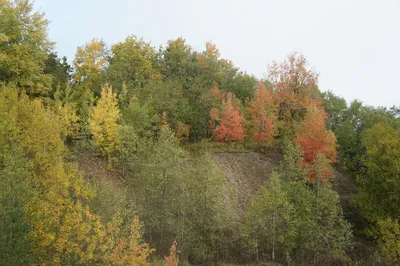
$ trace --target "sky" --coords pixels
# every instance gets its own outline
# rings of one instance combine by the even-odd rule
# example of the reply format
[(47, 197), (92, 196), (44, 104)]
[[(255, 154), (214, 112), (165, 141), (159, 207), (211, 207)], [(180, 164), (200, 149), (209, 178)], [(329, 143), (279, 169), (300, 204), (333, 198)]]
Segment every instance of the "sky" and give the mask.
[(283, 61), (289, 53), (296, 51), (305, 55), (311, 67), (320, 74), (319, 85), (322, 91), (330, 90), (349, 101), (358, 99), (368, 105), (389, 107), (395, 105), (400, 105), (400, 0), (337, 0), (333, 1), (319, 0), (188, 0), (115, 0), (110, 1), (96, 0), (36, 0), (34, 5), (36, 10), (44, 11), (49, 22), (49, 38), (56, 43), (56, 50), (60, 56), (66, 56), (72, 62), (77, 47), (82, 45), (94, 38), (102, 39), (109, 45), (122, 41), (132, 33), (155, 46), (165, 45), (167, 41), (182, 36), (195, 50), (202, 51), (207, 41), (213, 41), (219, 49), (222, 57), (230, 60), (243, 71), (253, 74), (259, 78), (265, 77), (268, 65), (273, 61)]

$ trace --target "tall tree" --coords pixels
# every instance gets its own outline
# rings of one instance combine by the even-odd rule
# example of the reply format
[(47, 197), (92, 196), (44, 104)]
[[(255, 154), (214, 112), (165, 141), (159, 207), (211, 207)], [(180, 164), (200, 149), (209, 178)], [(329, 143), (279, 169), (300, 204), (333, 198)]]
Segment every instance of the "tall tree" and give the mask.
[(246, 112), (249, 119), (246, 120), (248, 128), (248, 135), (250, 136), (252, 141), (261, 144), (267, 144), (271, 142), (277, 133), (277, 125), (276, 108), (273, 97), (273, 93), (266, 88), (263, 83), (260, 82), (257, 90), (255, 94), (255, 98), (247, 104)]
[(51, 88), (52, 86), (51, 97), (58, 89), (65, 92), (66, 88), (66, 87), (71, 78), (72, 67), (68, 64), (67, 59), (65, 56), (60, 59), (57, 54), (58, 53), (53, 52), (48, 55), (48, 57), (46, 61), (44, 72), (46, 74), (50, 74), (52, 77), (52, 83)]
[(107, 57), (108, 53), (106, 46), (106, 44), (102, 41), (94, 38), (83, 46), (78, 47), (76, 53), (75, 58), (73, 64), (74, 64), (75, 72), (73, 76), (74, 81), (81, 85), (83, 88), (83, 90), (88, 90), (97, 93), (99, 93), (101, 83), (100, 82), (101, 74), (105, 69), (108, 63)]
[(1, 30), (0, 39), (0, 84), (7, 84), (11, 83), (33, 95), (45, 95), (51, 88), (51, 76), (44, 73), (45, 63), (53, 47), (53, 43), (49, 41), (47, 31), (48, 21), (44, 17), (44, 13), (33, 11), (33, 4), (27, 0), (19, 0), (15, 1), (7, 0), (0, 1), (0, 26)]
[(364, 160), (366, 167), (366, 173), (358, 178), (362, 189), (361, 194), (363, 199), (360, 203), (365, 211), (365, 215), (373, 220), (376, 217), (384, 217), (389, 215), (393, 217), (400, 218), (400, 204), (399, 200), (400, 182), (400, 154), (399, 137), (395, 130), (387, 124), (378, 123), (364, 133), (363, 141), (366, 150), (366, 154)]
[[(281, 184), (280, 178), (276, 172), (273, 172), (266, 186), (262, 187), (248, 209), (246, 220), (246, 229), (251, 235), (257, 250), (257, 258), (261, 255), (265, 259), (269, 259), (273, 261), (278, 258), (280, 259), (288, 257), (293, 247), (295, 236), (293, 218), (294, 210), (292, 204), (290, 203), (287, 195)], [(262, 254), (258, 254), (259, 250)]]
[(347, 109), (347, 103), (345, 99), (336, 95), (333, 92), (330, 91), (322, 93), (323, 104), (324, 108), (327, 113), (328, 117), (326, 123), (327, 124), (327, 128), (335, 132), (338, 127), (342, 124), (344, 120), (344, 116)]
[(322, 108), (317, 102), (312, 102), (307, 109), (307, 113), (301, 125), (300, 130), (295, 139), (296, 142), (300, 147), (304, 155), (303, 162), (308, 165), (312, 165), (318, 153), (322, 154), (332, 162), (336, 161), (336, 138), (332, 131), (325, 129), (325, 122), (327, 117), (325, 112)]
[(159, 75), (156, 70), (156, 56), (155, 49), (148, 43), (143, 40), (131, 35), (122, 42), (112, 45), (111, 50), (110, 63), (106, 73), (107, 82), (108, 82), (114, 87), (116, 91), (120, 91), (123, 83), (125, 83), (128, 91), (128, 98), (134, 95), (141, 96), (137, 93), (147, 85), (150, 80), (159, 78)]
[(292, 137), (296, 132), (298, 123), (303, 119), (306, 113), (307, 106), (310, 104), (311, 100), (319, 98), (318, 83), (318, 74), (309, 67), (307, 59), (302, 55), (295, 53), (291, 53), (284, 62), (280, 63), (274, 62), (270, 65), (268, 72), (268, 77), (277, 95), (278, 113), (278, 118), (281, 122), (280, 134), (284, 137)]

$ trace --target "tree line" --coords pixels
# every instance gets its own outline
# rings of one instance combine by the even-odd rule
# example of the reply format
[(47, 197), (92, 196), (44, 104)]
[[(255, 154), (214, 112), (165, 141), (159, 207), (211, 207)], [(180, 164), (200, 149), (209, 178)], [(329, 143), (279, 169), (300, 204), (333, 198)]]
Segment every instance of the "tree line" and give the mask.
[[(0, 4), (0, 155), (0, 261), (2, 265), (93, 265), (170, 265), (189, 264), (251, 263), (258, 261), (274, 261), (286, 264), (305, 264), (352, 263), (353, 232), (359, 232), (375, 240), (377, 255), (385, 262), (395, 263), (400, 260), (399, 212), (400, 190), (399, 110), (395, 107), (390, 109), (369, 107), (356, 100), (350, 103), (330, 92), (320, 92), (318, 85), (318, 73), (311, 69), (304, 55), (292, 53), (282, 62), (271, 62), (264, 80), (238, 70), (231, 61), (222, 58), (216, 46), (208, 41), (204, 51), (196, 51), (182, 38), (168, 41), (166, 45), (158, 48), (133, 35), (109, 47), (102, 40), (94, 39), (77, 48), (72, 67), (65, 57), (59, 58), (47, 33), (48, 22), (43, 13), (33, 11), (32, 2), (25, 0), (2, 0)], [(282, 159), (242, 211), (235, 202), (230, 184), (216, 164), (209, 150), (194, 148), (212, 145), (223, 151), (250, 150), (267, 153), (277, 147)], [(351, 200), (353, 210), (362, 218), (362, 222), (352, 220), (344, 215), (333, 181), (338, 170), (349, 176), (357, 184), (357, 193)], [(84, 173), (77, 162), (86, 157), (104, 163), (117, 180), (101, 180)]]

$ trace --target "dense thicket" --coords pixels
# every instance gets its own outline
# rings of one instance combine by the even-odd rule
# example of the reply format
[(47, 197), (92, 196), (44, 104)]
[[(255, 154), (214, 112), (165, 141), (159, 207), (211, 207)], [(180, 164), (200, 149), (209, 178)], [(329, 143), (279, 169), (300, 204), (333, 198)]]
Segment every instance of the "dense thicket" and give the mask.
[[(29, 0), (0, 0), (0, 265), (141, 265), (156, 264), (175, 265), (184, 263), (210, 265), (224, 262), (247, 263), (274, 261), (285, 264), (307, 264), (352, 263), (353, 230), (374, 240), (380, 261), (394, 263), (400, 262), (400, 157), (398, 108), (373, 108), (356, 101), (349, 103), (330, 92), (320, 93), (318, 86), (318, 74), (310, 68), (304, 56), (292, 52), (283, 62), (272, 62), (264, 81), (239, 70), (231, 61), (222, 58), (216, 46), (209, 41), (203, 51), (196, 51), (182, 38), (168, 41), (166, 45), (157, 49), (149, 43), (133, 35), (111, 46), (96, 38), (77, 48), (72, 68), (65, 57), (60, 59), (47, 35), (47, 21), (42, 13), (33, 11)], [(210, 141), (222, 150), (250, 150), (267, 153), (278, 148), (282, 158), (279, 165), (243, 206), (238, 204), (230, 183), (216, 164), (208, 147), (197, 149)], [(363, 219), (361, 223), (344, 216), (338, 194), (334, 189), (335, 169), (351, 177), (357, 185), (358, 192), (352, 199), (352, 209)], [(97, 178), (84, 171), (88, 159), (105, 165), (109, 177)]]

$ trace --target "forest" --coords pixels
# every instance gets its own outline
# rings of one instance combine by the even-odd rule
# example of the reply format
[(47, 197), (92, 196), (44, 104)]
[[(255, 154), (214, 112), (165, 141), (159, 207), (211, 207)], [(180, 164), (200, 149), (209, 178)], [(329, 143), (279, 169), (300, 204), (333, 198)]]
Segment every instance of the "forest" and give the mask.
[[(0, 265), (318, 265), (399, 265), (400, 258), (400, 108), (373, 107), (356, 100), (349, 102), (330, 91), (321, 92), (318, 83), (319, 73), (312, 69), (304, 55), (294, 52), (277, 62), (270, 62), (264, 78), (260, 79), (239, 69), (229, 60), (222, 58), (215, 44), (207, 41), (203, 51), (196, 51), (181, 36), (158, 48), (134, 35), (112, 45), (88, 35), (88, 42), (78, 47), (72, 65), (55, 51), (55, 44), (48, 37), (48, 20), (43, 12), (34, 10), (32, 0), (0, 0)], [(237, 193), (258, 171), (244, 169), (238, 184), (231, 181), (237, 170), (228, 173), (237, 157), (274, 158), (260, 163), (268, 169), (260, 172), (260, 181), (253, 184), (254, 189), (242, 196)], [(224, 155), (226, 168), (221, 166), (220, 157)]]

